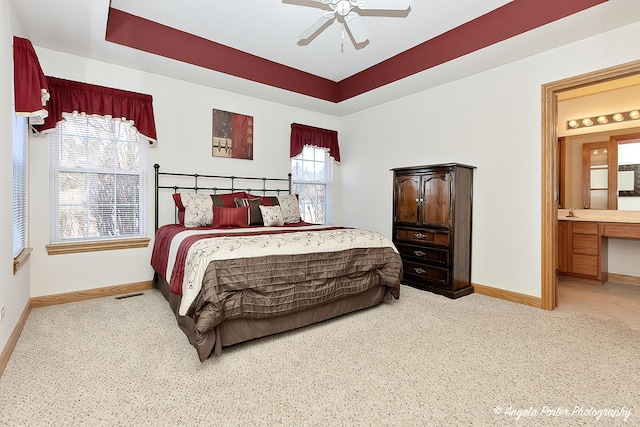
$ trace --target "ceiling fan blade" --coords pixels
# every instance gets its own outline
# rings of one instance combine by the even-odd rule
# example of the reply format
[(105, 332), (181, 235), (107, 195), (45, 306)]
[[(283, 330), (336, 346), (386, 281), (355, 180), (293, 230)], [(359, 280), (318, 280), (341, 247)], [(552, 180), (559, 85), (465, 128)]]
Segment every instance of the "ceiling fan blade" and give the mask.
[(301, 41), (309, 38), (335, 17), (335, 12), (325, 12), (322, 17), (321, 17), (308, 27), (298, 34), (298, 37)]
[(360, 0), (357, 7), (364, 10), (405, 10), (409, 8), (412, 0)]
[(359, 44), (364, 42), (368, 39), (369, 35), (367, 30), (358, 14), (352, 11), (344, 17), (345, 23), (349, 30), (355, 42), (355, 43)]

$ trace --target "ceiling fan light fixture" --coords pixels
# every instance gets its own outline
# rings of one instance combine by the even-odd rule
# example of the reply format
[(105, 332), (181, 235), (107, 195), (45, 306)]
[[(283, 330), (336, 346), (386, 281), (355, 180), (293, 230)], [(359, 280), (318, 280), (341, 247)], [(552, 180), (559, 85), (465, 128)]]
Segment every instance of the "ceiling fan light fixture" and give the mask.
[(360, 17), (357, 10), (407, 10), (410, 6), (411, 0), (310, 0), (312, 1), (328, 5), (331, 11), (325, 12), (324, 15), (298, 34), (299, 40), (305, 40), (310, 38), (324, 27), (327, 23), (335, 18), (336, 14), (342, 17), (343, 26), (346, 26), (356, 44), (363, 44), (368, 40), (369, 34)]
[[(353, 7), (350, 1), (346, 0), (341, 0), (335, 5), (335, 9), (334, 9), (339, 15), (344, 17), (350, 13)], [(332, 6), (333, 8), (333, 5), (329, 5)]]

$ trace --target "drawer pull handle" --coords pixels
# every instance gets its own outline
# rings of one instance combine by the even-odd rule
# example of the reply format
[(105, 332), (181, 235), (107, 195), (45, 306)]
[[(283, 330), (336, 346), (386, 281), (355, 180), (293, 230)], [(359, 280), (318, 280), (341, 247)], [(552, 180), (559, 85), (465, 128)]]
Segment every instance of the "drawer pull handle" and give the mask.
[(414, 271), (419, 274), (423, 274), (427, 271), (421, 268), (414, 268)]
[(425, 234), (419, 233), (415, 233), (415, 238), (419, 239), (423, 239), (427, 236)]
[(421, 257), (426, 255), (426, 252), (418, 250), (415, 250), (414, 253), (416, 256), (420, 256)]

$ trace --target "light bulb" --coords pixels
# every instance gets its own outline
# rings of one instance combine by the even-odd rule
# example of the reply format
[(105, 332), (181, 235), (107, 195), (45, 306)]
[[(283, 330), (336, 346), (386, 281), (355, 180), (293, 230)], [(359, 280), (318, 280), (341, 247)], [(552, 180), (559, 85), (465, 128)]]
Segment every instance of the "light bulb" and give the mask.
[(593, 121), (589, 118), (586, 118), (582, 120), (583, 125), (588, 126), (589, 126), (593, 125)]
[(613, 117), (612, 117), (614, 121), (619, 122), (624, 120), (624, 116), (622, 114), (618, 113), (614, 114)]

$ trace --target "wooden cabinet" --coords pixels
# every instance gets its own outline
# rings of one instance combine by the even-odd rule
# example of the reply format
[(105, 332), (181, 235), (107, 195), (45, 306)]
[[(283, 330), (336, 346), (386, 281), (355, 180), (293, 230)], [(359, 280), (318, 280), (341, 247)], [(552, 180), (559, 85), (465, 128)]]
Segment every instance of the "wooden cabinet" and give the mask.
[(585, 279), (601, 284), (607, 281), (606, 261), (606, 256), (607, 240), (603, 238), (600, 223), (588, 221), (558, 221), (558, 272)]
[(596, 279), (600, 279), (599, 275), (600, 271), (600, 237), (598, 234), (598, 223), (570, 223), (571, 234), (570, 235), (571, 243), (570, 264), (571, 272), (577, 274), (590, 277)]
[(473, 292), (471, 281), (471, 234), (472, 212), (472, 180), (474, 167), (455, 163), (421, 166), (394, 169), (393, 234), (393, 241), (402, 257), (404, 268), (403, 283), (422, 289), (441, 294), (451, 298), (457, 298)]

